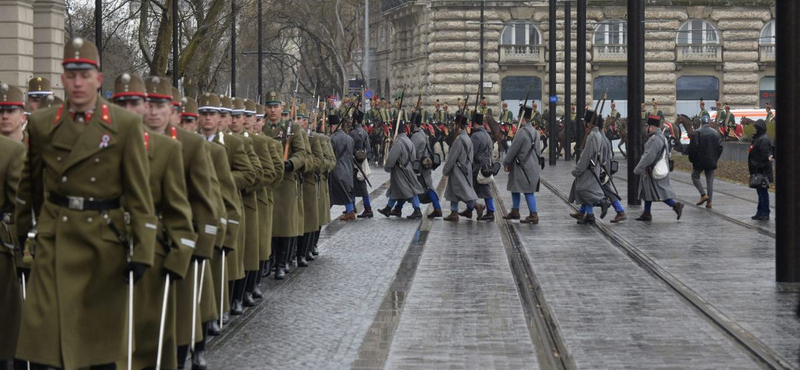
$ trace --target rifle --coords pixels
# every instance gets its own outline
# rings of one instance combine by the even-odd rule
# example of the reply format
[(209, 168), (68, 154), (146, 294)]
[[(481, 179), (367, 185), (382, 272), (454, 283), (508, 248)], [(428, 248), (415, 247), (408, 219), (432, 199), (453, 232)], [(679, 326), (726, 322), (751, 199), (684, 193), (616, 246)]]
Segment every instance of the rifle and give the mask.
[(292, 122), (288, 122), (290, 123), (287, 123), (286, 136), (286, 140), (284, 143), (284, 147), (283, 160), (286, 161), (289, 159), (289, 151), (291, 146), (292, 136), (293, 138), (294, 134), (292, 131)]
[(529, 85), (529, 87), (526, 93), (525, 99), (523, 104), (520, 108), (518, 114), (518, 118), (517, 129), (518, 131), (523, 117), (525, 108), (527, 107), (527, 103), (529, 98), (530, 91), (533, 85)]
[(322, 114), (322, 120), (321, 124), (322, 126), (322, 132), (325, 133), (326, 133), (326, 124), (325, 126), (327, 115), (327, 100), (323, 103)]
[(395, 132), (393, 140), (397, 140), (396, 139), (399, 133), (399, 131), (400, 113), (402, 109), (404, 98), (404, 89), (401, 94), (400, 106), (399, 108), (395, 126), (395, 128), (394, 126)]
[(299, 88), (299, 80), (300, 78), (299, 73), (296, 80), (296, 88), (295, 88), (292, 100), (291, 115), (293, 123), (295, 121), (296, 121), (297, 116), (296, 107), (296, 99)]

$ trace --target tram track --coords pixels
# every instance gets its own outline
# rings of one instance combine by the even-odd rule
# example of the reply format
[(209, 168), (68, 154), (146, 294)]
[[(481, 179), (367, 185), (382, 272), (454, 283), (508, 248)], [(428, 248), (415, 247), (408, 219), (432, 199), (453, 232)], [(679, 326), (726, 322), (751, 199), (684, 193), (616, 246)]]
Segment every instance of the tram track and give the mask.
[(520, 299), (527, 326), (536, 350), (538, 362), (541, 369), (577, 369), (576, 365), (569, 355), (566, 346), (550, 306), (546, 302), (541, 285), (531, 265), (529, 257), (520, 239), (519, 235), (511, 222), (502, 218), (508, 211), (500, 195), (496, 184), (492, 182), (492, 191), (496, 200), (496, 217), (495, 222), (500, 232)]
[[(645, 252), (614, 231), (609, 226), (598, 220), (595, 225), (596, 230), (640, 267), (665, 284), (686, 303), (705, 318), (741, 350), (756, 361), (766, 369), (794, 369), (790, 362), (774, 351), (748, 331), (704, 299), (697, 293), (648, 256)], [(542, 184), (571, 208), (577, 210), (577, 206), (568, 202), (568, 198), (561, 190), (548, 181), (542, 179)], [(750, 226), (739, 221), (711, 211), (716, 215), (729, 221)]]

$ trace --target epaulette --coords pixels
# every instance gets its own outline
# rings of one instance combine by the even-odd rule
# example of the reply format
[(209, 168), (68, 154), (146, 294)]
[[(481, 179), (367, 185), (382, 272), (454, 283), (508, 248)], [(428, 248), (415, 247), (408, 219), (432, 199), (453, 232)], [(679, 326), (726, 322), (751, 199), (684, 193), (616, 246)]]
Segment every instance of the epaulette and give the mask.
[(101, 107), (101, 118), (107, 125), (111, 125), (110, 109), (108, 105), (104, 103)]
[(53, 123), (53, 125), (57, 124), (61, 119), (63, 112), (64, 106), (63, 102), (59, 107), (56, 113)]
[(144, 131), (144, 142), (146, 151), (149, 151), (150, 145), (149, 147), (150, 135), (148, 131)]
[(174, 127), (170, 127), (170, 135), (173, 140), (177, 140), (177, 132), (178, 134), (177, 128), (173, 126)]

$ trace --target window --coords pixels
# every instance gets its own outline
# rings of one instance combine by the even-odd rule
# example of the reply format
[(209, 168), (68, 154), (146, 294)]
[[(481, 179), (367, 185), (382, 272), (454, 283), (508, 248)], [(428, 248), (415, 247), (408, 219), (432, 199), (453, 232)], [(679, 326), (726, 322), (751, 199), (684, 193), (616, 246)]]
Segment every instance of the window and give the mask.
[(503, 31), (501, 38), (501, 45), (541, 45), (541, 35), (538, 29), (535, 25), (528, 23), (513, 23), (506, 26)]
[(627, 76), (601, 76), (603, 77), (598, 77), (593, 80), (593, 97), (596, 99), (602, 99), (604, 93), (607, 93), (607, 100), (627, 100)]
[(700, 19), (692, 19), (683, 24), (680, 28), (678, 33), (677, 42), (680, 45), (694, 45), (719, 44), (719, 38), (717, 28), (708, 21)]
[(542, 96), (542, 81), (539, 77), (525, 76), (510, 76), (508, 77), (504, 77), (501, 82), (501, 100), (517, 100), (524, 101), (530, 87), (530, 92), (528, 96), (529, 101), (540, 100)]
[(760, 45), (775, 45), (775, 22), (776, 21), (772, 20), (765, 25), (761, 32), (759, 40)]
[(677, 79), (676, 88), (677, 92), (676, 96), (677, 100), (698, 100), (702, 99), (708, 101), (716, 101), (719, 97), (719, 82), (718, 78), (711, 76), (685, 76)]
[(612, 20), (614, 21), (606, 21), (599, 24), (595, 31), (594, 42), (595, 45), (612, 45), (627, 44), (627, 25), (625, 21)]

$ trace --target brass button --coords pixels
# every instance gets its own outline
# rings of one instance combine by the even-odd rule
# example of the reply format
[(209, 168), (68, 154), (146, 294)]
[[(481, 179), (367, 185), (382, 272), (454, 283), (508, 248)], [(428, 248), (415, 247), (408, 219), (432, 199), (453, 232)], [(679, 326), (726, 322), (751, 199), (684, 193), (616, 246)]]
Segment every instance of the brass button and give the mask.
[(96, 179), (95, 177), (91, 177), (90, 180), (90, 182), (94, 183), (95, 181), (96, 183)]
[(91, 202), (95, 200), (94, 199), (93, 197), (89, 197), (89, 201)]
[(62, 159), (61, 156), (57, 156), (56, 159), (59, 163)]
[(61, 182), (64, 183), (68, 182), (67, 181), (67, 177), (65, 176), (61, 178)]
[(68, 221), (68, 217), (66, 216), (62, 216), (62, 222), (66, 222)]
[(98, 157), (95, 158), (95, 163), (99, 163), (100, 162), (100, 158)]
[(92, 217), (89, 217), (88, 219), (87, 217), (87, 221), (88, 223), (92, 223), (93, 222), (93, 218)]

